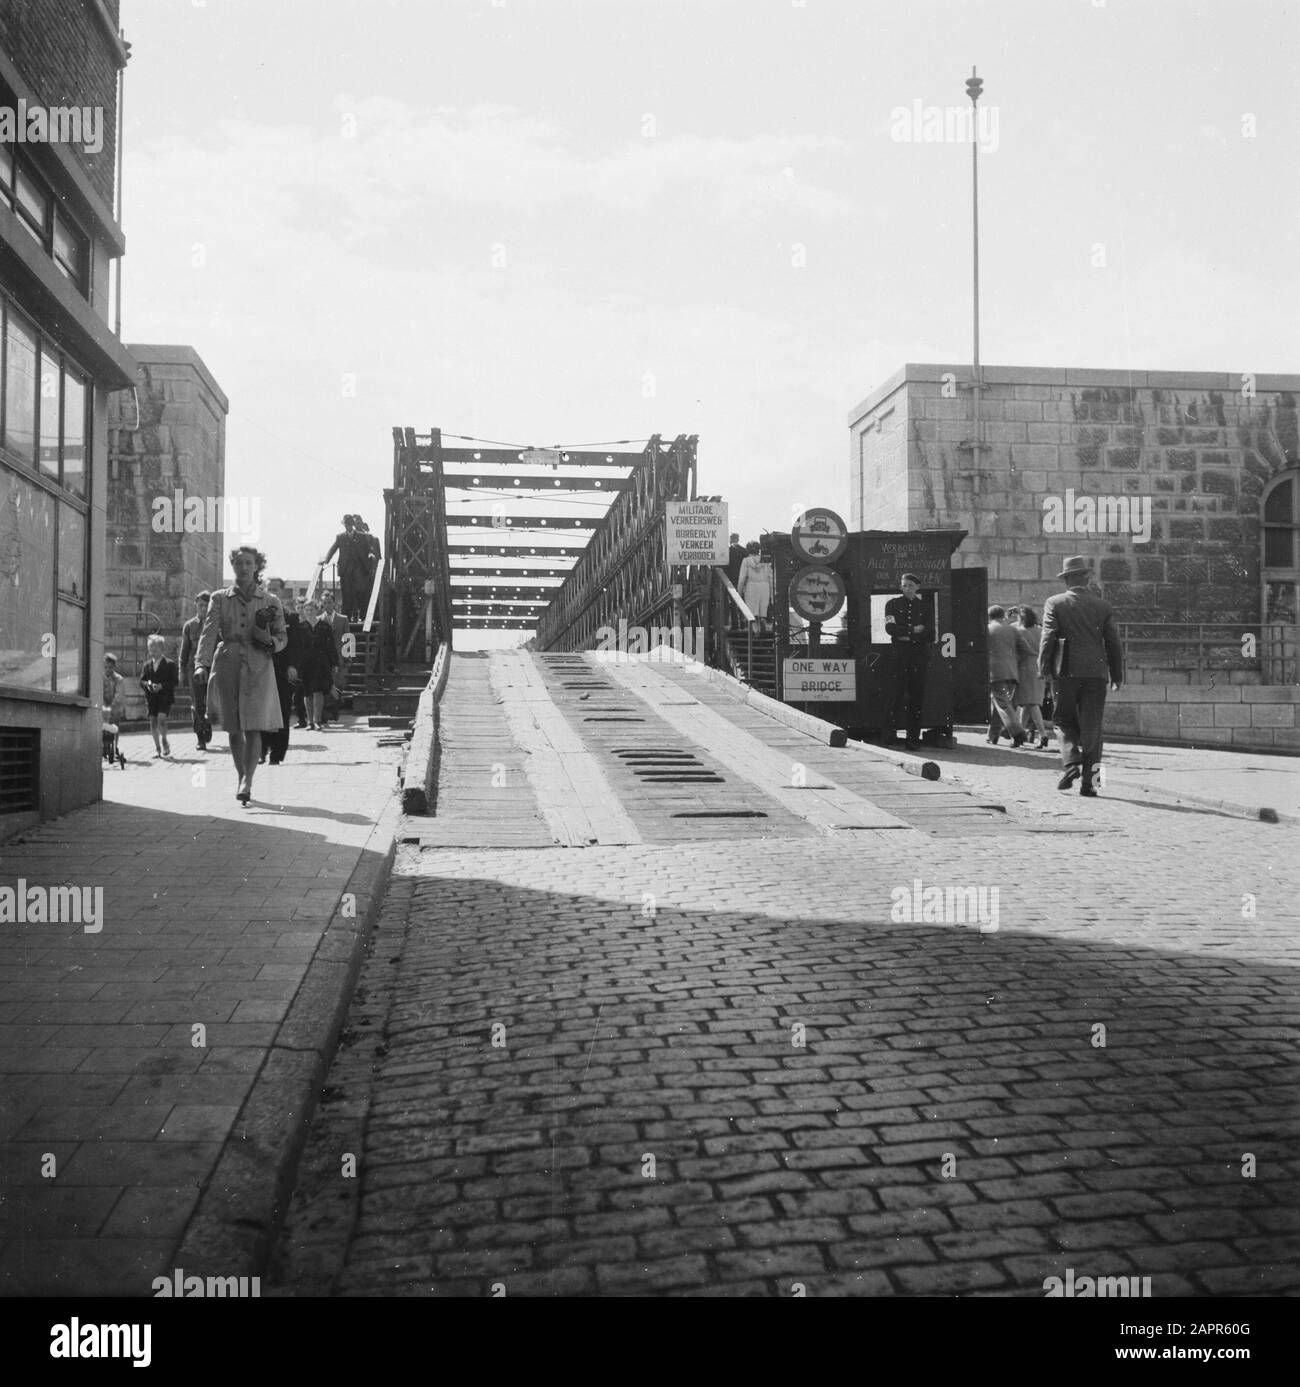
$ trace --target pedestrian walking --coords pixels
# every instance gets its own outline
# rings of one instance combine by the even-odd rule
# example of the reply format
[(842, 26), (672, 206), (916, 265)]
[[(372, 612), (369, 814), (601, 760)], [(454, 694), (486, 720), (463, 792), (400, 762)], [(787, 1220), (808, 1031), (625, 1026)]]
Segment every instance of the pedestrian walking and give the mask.
[(1038, 671), (1038, 657), (1042, 633), (1034, 609), (1026, 604), (1017, 609), (1018, 679), (1014, 704), (1021, 712), (1022, 724), (1028, 737), (1039, 736), (1039, 749), (1046, 749), (1050, 743), (1041, 707), (1046, 683)]
[(1019, 671), (1019, 652), (1015, 629), (1008, 622), (1005, 610), (1000, 604), (988, 607), (988, 646), (990, 705), (988, 741), (995, 746), (1003, 734), (1011, 739), (1013, 747), (1019, 748), (1025, 741), (1025, 733), (1014, 703)]
[(344, 653), (351, 643), (345, 643), (345, 638), (351, 635), (351, 622), (338, 610), (334, 593), (331, 588), (325, 592), (322, 598), (322, 608), (334, 634), (336, 648), (338, 655), (338, 671), (334, 686), (337, 690), (339, 701), (335, 701), (327, 695), (323, 711), (323, 725), (338, 721), (338, 715), (341, 711), (341, 701), (343, 692), (347, 686), (351, 663)]
[(282, 764), (287, 753), (290, 737), (290, 718), (295, 692), (301, 685), (300, 667), (306, 650), (306, 638), (301, 620), (296, 610), (295, 598), (286, 594), (281, 599), (285, 622), (286, 645), (272, 655), (277, 695), (281, 711), (282, 725), (276, 732), (263, 734), (259, 763), (267, 761), (273, 765)]
[(305, 640), (306, 646), (300, 671), (308, 714), (308, 728), (319, 731), (322, 727), (323, 703), (337, 676), (338, 654), (332, 628), (322, 609), (313, 602), (304, 607)]
[(1055, 722), (1060, 736), (1063, 772), (1057, 789), (1067, 790), (1081, 778), (1080, 794), (1095, 797), (1103, 747), (1103, 726), (1107, 687), (1117, 690), (1123, 685), (1123, 653), (1110, 604), (1089, 587), (1093, 567), (1086, 556), (1070, 556), (1058, 576), (1067, 584), (1067, 591), (1050, 597), (1045, 604), (1039, 658), (1039, 672), (1055, 679)]
[(773, 578), (771, 565), (761, 561), (759, 541), (751, 541), (746, 544), (746, 555), (740, 567), (739, 592), (742, 600), (760, 624), (760, 630), (766, 624), (772, 603)]
[(206, 715), (206, 679), (196, 679), (194, 665), (203, 620), (206, 615), (211, 594), (204, 589), (195, 596), (195, 615), (183, 624), (179, 656), (179, 670), (182, 683), (191, 692), (191, 718), (198, 751), (205, 752), (213, 731)]
[(246, 808), (250, 800), (254, 776), (259, 762), (262, 732), (276, 732), (282, 724), (272, 657), (275, 651), (284, 649), (287, 639), (283, 607), (261, 584), (267, 556), (249, 544), (231, 551), (229, 557), (236, 579), (229, 587), (212, 595), (195, 658), (195, 670), (208, 676), (208, 712), (226, 730), (239, 781), (236, 797)]
[(901, 577), (902, 595), (890, 599), (885, 606), (885, 628), (893, 645), (895, 685), (890, 741), (896, 740), (900, 724), (906, 727), (906, 748), (915, 750), (921, 746), (921, 726), (927, 674), (935, 636), (932, 601), (921, 597), (919, 579), (909, 572)]
[(173, 704), (178, 680), (177, 664), (165, 656), (166, 642), (162, 634), (154, 633), (147, 637), (148, 658), (141, 671), (141, 685), (145, 694), (149, 726), (155, 745), (155, 759), (170, 758), (171, 754), (168, 738), (168, 717)]
[(117, 671), (117, 657), (110, 652), (104, 655), (102, 683), (101, 714), (102, 751), (105, 759), (111, 763), (117, 760), (124, 768), (125, 759), (119, 748), (119, 724), (121, 720), (124, 678)]

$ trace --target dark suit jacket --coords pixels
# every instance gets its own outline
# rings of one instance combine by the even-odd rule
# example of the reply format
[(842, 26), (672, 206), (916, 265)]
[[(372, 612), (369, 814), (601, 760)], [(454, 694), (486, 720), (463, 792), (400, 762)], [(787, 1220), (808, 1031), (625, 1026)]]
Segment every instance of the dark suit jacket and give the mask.
[(1123, 680), (1123, 663), (1122, 650), (1111, 607), (1104, 599), (1084, 588), (1074, 588), (1048, 598), (1043, 610), (1042, 629), (1043, 633), (1039, 653), (1039, 672), (1046, 677), (1054, 677), (1058, 642), (1064, 639), (1066, 647), (1061, 674), (1066, 677), (1107, 679), (1119, 685)]
[[(918, 594), (916, 598), (910, 599), (900, 595), (889, 600), (885, 606), (885, 628), (893, 644), (928, 644), (935, 640), (933, 625), (933, 601)], [(918, 624), (924, 625), (925, 629), (922, 634), (913, 634), (912, 627)]]
[(294, 668), (301, 678), (301, 668), (306, 658), (309, 644), (305, 629), (296, 613), (285, 613), (286, 639), (285, 649), (273, 653), (273, 662), (278, 680), (287, 681), (289, 668)]
[(179, 664), (182, 677), (188, 682), (192, 676), (194, 664), (202, 622), (200, 617), (194, 616), (184, 623), (179, 660)]

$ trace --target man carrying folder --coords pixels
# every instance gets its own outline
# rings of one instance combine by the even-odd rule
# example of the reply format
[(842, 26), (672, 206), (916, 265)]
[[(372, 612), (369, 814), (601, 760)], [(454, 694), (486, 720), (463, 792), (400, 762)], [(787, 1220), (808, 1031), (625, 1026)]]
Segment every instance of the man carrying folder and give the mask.
[(1065, 791), (1082, 776), (1081, 795), (1096, 796), (1096, 776), (1103, 749), (1102, 731), (1108, 679), (1111, 688), (1118, 689), (1123, 683), (1122, 650), (1110, 605), (1087, 587), (1093, 568), (1085, 556), (1071, 556), (1058, 576), (1067, 584), (1067, 592), (1050, 597), (1044, 607), (1039, 662), (1039, 675), (1054, 679), (1056, 688), (1054, 721), (1060, 733), (1064, 773), (1057, 788)]

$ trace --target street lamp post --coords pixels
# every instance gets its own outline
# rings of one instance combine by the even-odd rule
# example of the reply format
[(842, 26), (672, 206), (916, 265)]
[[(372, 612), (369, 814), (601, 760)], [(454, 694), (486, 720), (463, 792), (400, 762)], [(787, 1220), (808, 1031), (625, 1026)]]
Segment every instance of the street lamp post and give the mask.
[(971, 77), (964, 83), (972, 104), (972, 192), (973, 264), (973, 418), (972, 449), (973, 461), (977, 471), (982, 447), (981, 392), (982, 379), (980, 361), (979, 330), (979, 235), (978, 212), (978, 113), (977, 102), (982, 92), (983, 84), (973, 65)]

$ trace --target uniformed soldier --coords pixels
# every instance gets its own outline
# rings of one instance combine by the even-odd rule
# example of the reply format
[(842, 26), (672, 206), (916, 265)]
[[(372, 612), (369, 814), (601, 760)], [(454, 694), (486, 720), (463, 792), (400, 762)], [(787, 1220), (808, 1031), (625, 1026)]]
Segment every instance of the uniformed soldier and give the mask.
[(931, 653), (930, 648), (935, 639), (932, 600), (919, 597), (919, 578), (909, 573), (901, 578), (902, 596), (890, 599), (885, 605), (885, 626), (894, 648), (895, 690), (890, 740), (895, 740), (900, 722), (906, 726), (906, 748), (914, 750), (921, 746), (921, 722), (927, 672)]

